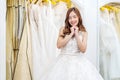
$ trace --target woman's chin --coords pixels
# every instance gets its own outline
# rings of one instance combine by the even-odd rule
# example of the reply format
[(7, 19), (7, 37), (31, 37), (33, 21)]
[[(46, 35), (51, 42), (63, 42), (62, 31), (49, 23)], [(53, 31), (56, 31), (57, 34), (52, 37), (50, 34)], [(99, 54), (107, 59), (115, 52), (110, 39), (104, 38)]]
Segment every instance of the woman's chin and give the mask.
[(78, 26), (75, 24), (73, 25), (71, 26)]
[(72, 24), (72, 26), (77, 26), (77, 24)]

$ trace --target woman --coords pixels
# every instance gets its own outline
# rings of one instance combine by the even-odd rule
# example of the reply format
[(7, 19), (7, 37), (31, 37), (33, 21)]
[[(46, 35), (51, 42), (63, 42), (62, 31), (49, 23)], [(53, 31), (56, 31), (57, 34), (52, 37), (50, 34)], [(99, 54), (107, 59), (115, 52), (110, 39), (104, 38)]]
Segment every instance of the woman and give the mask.
[(61, 52), (56, 63), (53, 66), (47, 75), (44, 76), (42, 80), (103, 80), (102, 78), (94, 66), (85, 58), (84, 54), (86, 50), (87, 44), (87, 36), (88, 34), (84, 26), (83, 26), (81, 17), (80, 13), (77, 8), (73, 7), (74, 8), (70, 8), (67, 12), (65, 23), (65, 27), (62, 27), (60, 30), (58, 39), (57, 43), (57, 47), (61, 49)]

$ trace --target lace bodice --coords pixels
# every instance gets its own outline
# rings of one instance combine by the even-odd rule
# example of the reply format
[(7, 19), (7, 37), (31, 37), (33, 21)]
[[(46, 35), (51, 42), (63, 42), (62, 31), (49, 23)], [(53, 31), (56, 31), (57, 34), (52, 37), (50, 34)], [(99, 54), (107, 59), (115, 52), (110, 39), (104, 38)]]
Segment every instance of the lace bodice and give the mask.
[[(61, 53), (64, 54), (73, 54), (80, 53), (80, 49), (79, 48), (76, 40), (74, 36), (73, 38), (71, 38), (69, 42), (61, 49)], [(81, 35), (81, 31), (79, 34), (80, 39), (81, 41), (82, 36)]]

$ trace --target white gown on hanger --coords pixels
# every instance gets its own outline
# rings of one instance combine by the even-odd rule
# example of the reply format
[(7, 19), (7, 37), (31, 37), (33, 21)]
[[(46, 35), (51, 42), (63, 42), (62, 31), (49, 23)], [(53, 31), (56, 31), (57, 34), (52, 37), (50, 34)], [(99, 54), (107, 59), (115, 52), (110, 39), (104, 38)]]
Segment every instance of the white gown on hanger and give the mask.
[[(42, 76), (44, 77), (40, 80), (103, 80), (101, 76), (98, 71), (97, 71), (95, 66), (93, 66), (93, 64), (87, 60), (84, 54), (80, 52), (80, 49), (79, 51), (78, 46), (75, 38), (72, 38), (61, 50), (61, 52), (59, 56), (57, 58), (56, 62), (54, 64), (45, 76)], [(80, 37), (81, 39), (81, 35), (80, 33)]]
[(113, 13), (111, 12), (110, 14), (109, 11), (106, 9), (105, 11), (101, 13), (100, 23), (101, 21), (100, 28), (100, 71), (103, 76), (105, 80), (120, 80), (120, 43), (118, 38), (117, 33), (115, 29), (115, 26), (112, 19), (113, 17)]
[(65, 20), (66, 14), (68, 9), (66, 3), (64, 2), (61, 2), (57, 3), (57, 4), (54, 8), (53, 6), (54, 14), (54, 22), (58, 30), (64, 25), (65, 25)]
[(55, 60), (59, 53), (59, 51), (56, 46), (57, 37), (59, 32), (57, 31), (59, 31), (55, 25), (53, 21), (54, 11), (53, 11), (51, 6), (50, 4), (44, 5), (41, 6), (32, 4), (29, 11), (29, 16), (30, 26), (32, 38), (32, 44), (33, 60), (33, 79), (36, 80), (40, 80), (40, 78), (44, 75)]

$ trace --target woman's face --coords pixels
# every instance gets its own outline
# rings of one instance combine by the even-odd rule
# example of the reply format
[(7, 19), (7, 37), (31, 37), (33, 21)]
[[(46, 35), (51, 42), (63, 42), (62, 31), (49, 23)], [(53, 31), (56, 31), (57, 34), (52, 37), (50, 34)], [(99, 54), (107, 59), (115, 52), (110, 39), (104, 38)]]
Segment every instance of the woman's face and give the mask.
[(79, 21), (78, 17), (74, 11), (72, 11), (69, 15), (69, 22), (71, 26), (77, 26), (77, 25)]

